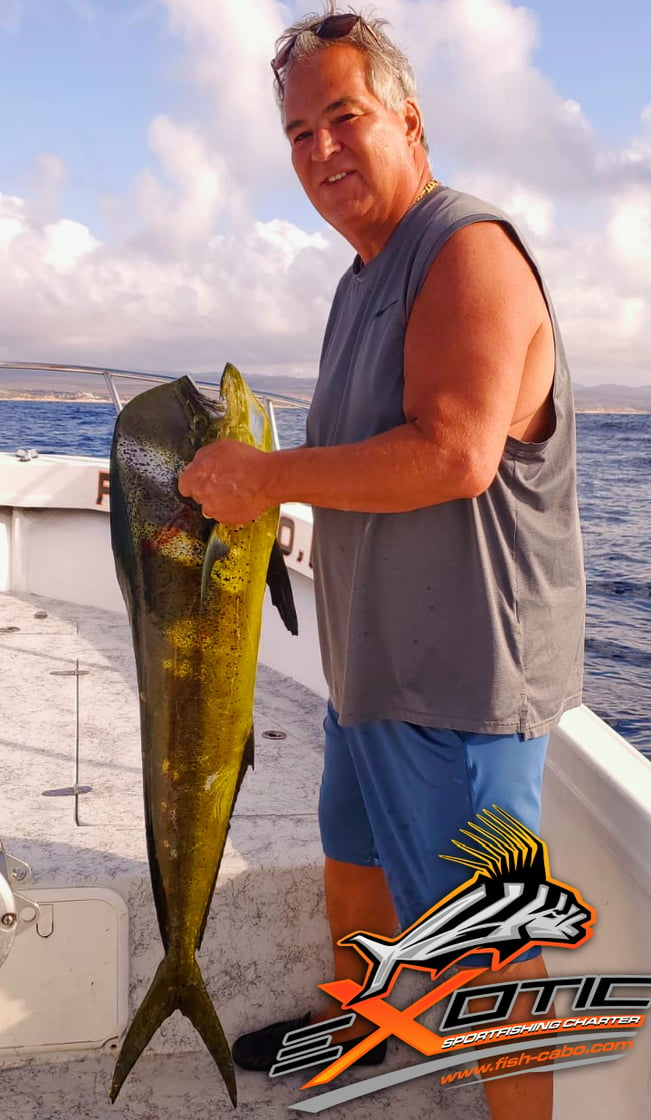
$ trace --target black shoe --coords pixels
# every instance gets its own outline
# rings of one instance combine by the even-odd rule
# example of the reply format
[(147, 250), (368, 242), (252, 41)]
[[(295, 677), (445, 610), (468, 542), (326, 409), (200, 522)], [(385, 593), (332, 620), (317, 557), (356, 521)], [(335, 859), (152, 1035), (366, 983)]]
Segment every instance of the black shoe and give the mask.
[[(233, 1061), (242, 1069), (268, 1072), (275, 1064), (277, 1055), (287, 1032), (307, 1026), (312, 1012), (307, 1012), (303, 1017), (277, 1022), (265, 1028), (240, 1036), (235, 1042), (232, 1048)], [(383, 1062), (386, 1054), (387, 1044), (386, 1040), (382, 1040), (374, 1048), (357, 1060), (356, 1065), (376, 1065)], [(364, 1036), (339, 1043), (343, 1053), (348, 1052), (359, 1043)]]

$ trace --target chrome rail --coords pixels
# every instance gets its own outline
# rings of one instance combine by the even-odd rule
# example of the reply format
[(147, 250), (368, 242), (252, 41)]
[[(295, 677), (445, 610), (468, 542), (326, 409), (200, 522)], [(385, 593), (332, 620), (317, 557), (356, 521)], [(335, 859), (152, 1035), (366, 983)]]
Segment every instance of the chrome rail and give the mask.
[[(118, 414), (123, 406), (118, 390), (117, 383), (121, 380), (141, 381), (153, 385), (176, 380), (184, 374), (153, 373), (142, 371), (126, 370), (100, 366), (69, 365), (53, 363), (12, 362), (0, 359), (0, 370), (5, 369), (15, 371), (50, 372), (56, 374), (78, 374), (104, 378), (110, 398)], [(274, 448), (280, 447), (274, 405), (296, 408), (307, 407), (308, 402), (304, 398), (288, 394), (253, 390), (257, 398), (267, 410), (271, 424)], [(219, 389), (219, 375), (215, 375), (216, 381), (207, 380), (204, 376), (189, 374), (197, 388), (217, 393)]]

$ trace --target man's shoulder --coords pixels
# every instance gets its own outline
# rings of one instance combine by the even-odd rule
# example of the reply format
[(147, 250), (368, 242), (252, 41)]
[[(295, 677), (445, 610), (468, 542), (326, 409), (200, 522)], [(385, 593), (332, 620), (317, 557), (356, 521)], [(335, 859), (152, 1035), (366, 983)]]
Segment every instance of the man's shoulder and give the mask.
[(481, 198), (442, 184), (416, 204), (403, 218), (382, 251), (365, 266), (357, 255), (338, 281), (331, 308), (331, 317), (338, 319), (342, 314), (348, 317), (355, 314), (355, 308), (361, 303), (367, 309), (376, 302), (383, 303), (400, 301), (408, 312), (438, 252), (453, 233), (470, 224), (491, 221), (510, 227), (520, 240), (519, 232), (508, 215), (495, 205)]
[(484, 221), (488, 219), (514, 224), (509, 215), (496, 205), (480, 197), (442, 184), (438, 189), (422, 200), (414, 210), (414, 217), (418, 220), (418, 224), (429, 227), (438, 226), (442, 229), (471, 221)]

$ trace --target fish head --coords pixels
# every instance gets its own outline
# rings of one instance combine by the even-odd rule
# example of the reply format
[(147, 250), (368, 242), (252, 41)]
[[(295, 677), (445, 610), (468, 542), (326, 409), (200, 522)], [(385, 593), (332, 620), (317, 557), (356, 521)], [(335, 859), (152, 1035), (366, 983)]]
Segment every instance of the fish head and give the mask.
[[(139, 394), (125, 405), (116, 422), (111, 459), (112, 536), (114, 551), (125, 552), (128, 535), (137, 549), (142, 551), (142, 563), (148, 570), (154, 555), (192, 567), (201, 567), (212, 524), (202, 517), (199, 506), (179, 494), (178, 478), (183, 469), (191, 462), (200, 446), (219, 438), (226, 412), (224, 401), (210, 399), (198, 390), (190, 378), (186, 376)], [(123, 508), (118, 517), (118, 505)]]
[[(221, 380), (219, 400), (208, 398), (187, 376), (140, 394), (126, 405), (116, 422), (111, 463), (112, 536), (115, 555), (135, 546), (145, 581), (144, 599), (151, 614), (156, 614), (153, 588), (161, 584), (161, 577), (153, 572), (163, 565), (176, 565), (192, 580), (191, 572), (202, 573), (196, 587), (202, 603), (216, 562), (225, 558), (235, 531), (202, 516), (201, 507), (178, 491), (178, 477), (202, 446), (224, 439), (234, 439), (263, 450), (272, 450), (271, 426), (267, 415), (235, 367), (227, 363)], [(276, 512), (271, 511), (256, 527), (270, 545), (275, 533)], [(129, 593), (127, 578), (120, 581), (126, 598)], [(118, 517), (117, 504), (124, 506)], [(127, 549), (127, 536), (132, 540)]]
[(187, 431), (190, 460), (200, 447), (217, 440), (223, 435), (223, 429), (227, 411), (227, 404), (220, 396), (217, 400), (210, 398), (198, 390), (191, 378), (186, 376), (180, 379), (177, 383), (179, 394), (182, 400), (188, 427)]

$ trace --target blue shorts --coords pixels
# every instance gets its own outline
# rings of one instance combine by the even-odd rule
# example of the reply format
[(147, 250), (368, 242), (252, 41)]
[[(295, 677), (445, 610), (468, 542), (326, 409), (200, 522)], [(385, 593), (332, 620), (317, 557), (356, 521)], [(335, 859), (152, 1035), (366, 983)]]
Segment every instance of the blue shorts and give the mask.
[[(526, 740), (520, 734), (498, 735), (435, 729), (397, 721), (373, 721), (340, 728), (334, 708), (330, 703), (324, 723), (325, 739), (324, 767), (319, 800), (319, 820), (324, 853), (331, 859), (363, 866), (382, 866), (403, 930), (473, 874), (467, 867), (439, 858), (440, 854), (461, 855), (450, 841), (464, 839), (459, 833), (480, 810), (500, 806), (539, 836), (543, 766), (549, 735)], [(537, 956), (541, 950), (535, 947), (517, 959)]]

